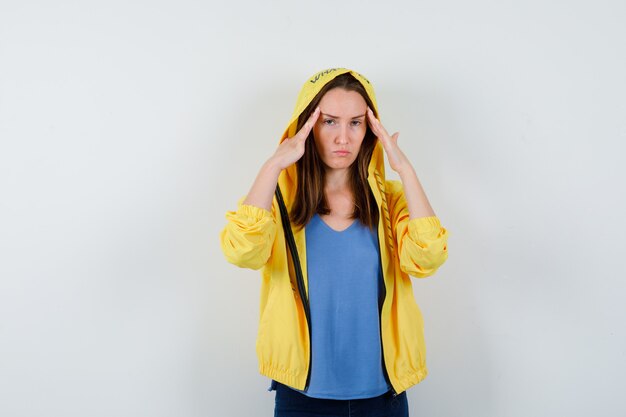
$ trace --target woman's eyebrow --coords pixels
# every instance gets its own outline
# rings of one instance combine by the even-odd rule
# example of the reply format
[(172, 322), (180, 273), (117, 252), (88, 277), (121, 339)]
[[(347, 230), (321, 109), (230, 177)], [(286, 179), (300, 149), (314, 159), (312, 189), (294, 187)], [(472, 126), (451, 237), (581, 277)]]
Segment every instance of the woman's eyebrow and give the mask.
[[(340, 117), (332, 115), (325, 113), (320, 113), (324, 116), (325, 116), (333, 118), (340, 118)], [(364, 117), (367, 115), (365, 114), (361, 114), (363, 115), (355, 116), (354, 116), (349, 119), (354, 119)]]

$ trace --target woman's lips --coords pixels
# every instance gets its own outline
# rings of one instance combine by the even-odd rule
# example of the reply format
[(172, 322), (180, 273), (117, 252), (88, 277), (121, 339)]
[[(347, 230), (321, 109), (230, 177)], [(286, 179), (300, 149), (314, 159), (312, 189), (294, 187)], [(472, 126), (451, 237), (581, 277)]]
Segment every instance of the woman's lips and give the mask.
[(345, 156), (349, 154), (351, 152), (347, 151), (334, 151), (333, 153), (339, 156)]

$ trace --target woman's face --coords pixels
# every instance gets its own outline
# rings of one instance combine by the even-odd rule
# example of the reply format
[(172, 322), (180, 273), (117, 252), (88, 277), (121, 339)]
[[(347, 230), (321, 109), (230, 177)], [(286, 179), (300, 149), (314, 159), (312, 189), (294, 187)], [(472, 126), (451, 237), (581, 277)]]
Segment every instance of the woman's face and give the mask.
[(316, 148), (327, 169), (341, 169), (349, 167), (356, 159), (367, 130), (367, 123), (366, 119), (367, 103), (358, 92), (345, 90), (341, 88), (335, 88), (328, 91), (322, 98), (319, 105), (320, 109), (320, 114), (313, 130)]

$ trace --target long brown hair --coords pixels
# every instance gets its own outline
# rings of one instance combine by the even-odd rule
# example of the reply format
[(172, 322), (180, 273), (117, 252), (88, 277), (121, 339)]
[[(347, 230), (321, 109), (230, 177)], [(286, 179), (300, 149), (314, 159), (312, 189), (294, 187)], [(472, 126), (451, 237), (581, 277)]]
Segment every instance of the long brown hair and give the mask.
[[(312, 128), (306, 141), (304, 155), (296, 162), (297, 172), (297, 187), (295, 199), (290, 215), (291, 222), (299, 227), (306, 225), (315, 214), (330, 214), (330, 209), (324, 192), (325, 176), (325, 167), (317, 151), (314, 140)], [(363, 224), (372, 229), (378, 225), (379, 212), (375, 199), (368, 182), (368, 168), (376, 143), (377, 138), (367, 124), (366, 133), (356, 159), (349, 169), (349, 186), (354, 196), (355, 206), (351, 218), (355, 218)], [(296, 130), (299, 131), (327, 92), (335, 88), (358, 92), (374, 112), (376, 111), (369, 97), (362, 84), (348, 72), (336, 77), (323, 87), (299, 116)]]

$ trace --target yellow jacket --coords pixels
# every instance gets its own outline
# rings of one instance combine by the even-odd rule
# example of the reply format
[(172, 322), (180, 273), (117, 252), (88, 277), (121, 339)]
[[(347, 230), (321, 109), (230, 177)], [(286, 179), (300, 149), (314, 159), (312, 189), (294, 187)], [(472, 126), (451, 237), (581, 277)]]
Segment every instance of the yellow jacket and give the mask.
[[(401, 181), (386, 180), (384, 170), (384, 149), (378, 140), (369, 165), (368, 182), (377, 202), (380, 213), (378, 231), (385, 295), (380, 317), (384, 370), (396, 395), (423, 380), (427, 374), (422, 315), (416, 303), (409, 275), (420, 278), (432, 276), (447, 258), (447, 240), (449, 235), (437, 216), (410, 219)], [(256, 345), (260, 373), (272, 379), (304, 391), (310, 366), (310, 340), (308, 324), (285, 239), (278, 203), (274, 195), (271, 211), (251, 205), (243, 204), (244, 196), (237, 202), (237, 211), (227, 211), (227, 224), (220, 233), (220, 244), (227, 261), (243, 268), (262, 269), (262, 280), (260, 297), (260, 317)], [(349, 71), (363, 84), (375, 107), (377, 106), (373, 88), (368, 80), (357, 72), (343, 68), (333, 68), (314, 74), (301, 89), (293, 115), (279, 143), (295, 134), (298, 116), (325, 84), (338, 75)], [(297, 178), (296, 166), (293, 164), (281, 172), (278, 181), (286, 206), (289, 211), (295, 197)], [(306, 295), (308, 296), (305, 229), (292, 228), (300, 260)]]

